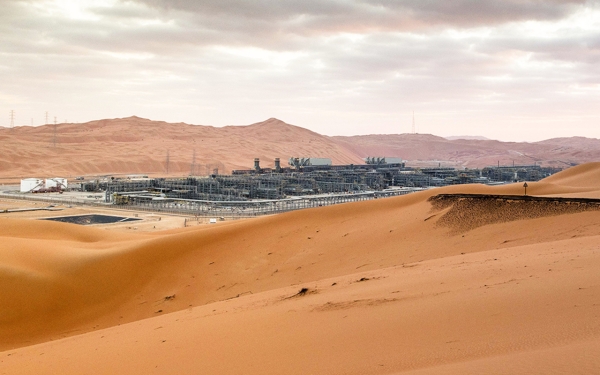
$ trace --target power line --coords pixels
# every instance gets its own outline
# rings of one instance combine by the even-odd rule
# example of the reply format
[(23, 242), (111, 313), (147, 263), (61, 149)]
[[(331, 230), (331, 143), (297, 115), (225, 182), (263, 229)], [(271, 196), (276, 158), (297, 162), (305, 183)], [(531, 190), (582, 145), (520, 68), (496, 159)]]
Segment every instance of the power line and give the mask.
[(194, 148), (193, 153), (193, 155), (192, 159), (190, 175), (192, 176), (195, 175), (196, 163), (196, 152)]

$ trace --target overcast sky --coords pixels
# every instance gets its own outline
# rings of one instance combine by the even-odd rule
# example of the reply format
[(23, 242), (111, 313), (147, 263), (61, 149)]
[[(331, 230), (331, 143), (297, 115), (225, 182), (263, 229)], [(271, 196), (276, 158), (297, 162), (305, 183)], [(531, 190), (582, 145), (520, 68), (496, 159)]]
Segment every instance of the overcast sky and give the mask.
[(441, 135), (479, 135), (494, 139), (533, 141), (562, 136), (583, 136), (600, 138), (600, 0), (353, 0), (2, 0), (0, 15), (0, 126), (10, 126), (9, 111), (15, 110), (15, 125), (44, 125), (46, 110), (51, 122), (79, 122), (135, 115), (150, 119), (206, 125), (246, 125), (272, 117), (328, 135), (411, 133), (413, 110), (417, 132)]

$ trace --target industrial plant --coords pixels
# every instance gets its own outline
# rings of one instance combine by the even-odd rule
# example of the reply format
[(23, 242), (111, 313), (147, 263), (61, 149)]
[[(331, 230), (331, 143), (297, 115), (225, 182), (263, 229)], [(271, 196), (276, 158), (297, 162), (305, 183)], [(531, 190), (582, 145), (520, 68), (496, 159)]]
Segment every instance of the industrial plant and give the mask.
[(146, 207), (158, 210), (173, 208), (198, 214), (208, 214), (212, 211), (268, 213), (390, 196), (401, 195), (427, 188), (468, 183), (499, 184), (520, 181), (537, 181), (560, 170), (553, 168), (546, 168), (536, 165), (457, 170), (453, 168), (408, 168), (400, 158), (368, 157), (363, 165), (332, 165), (331, 160), (324, 158), (293, 157), (288, 160), (288, 166), (283, 167), (279, 158), (275, 159), (273, 168), (262, 168), (258, 157), (254, 161), (254, 168), (245, 170), (234, 170), (231, 175), (216, 174), (204, 177), (164, 178), (109, 178), (85, 182), (80, 186), (83, 192), (104, 192), (105, 203), (126, 206)]
[(494, 185), (522, 181), (537, 181), (561, 170), (537, 165), (509, 166), (494, 166), (481, 169), (429, 168), (407, 167), (401, 158), (379, 157), (367, 157), (364, 164), (334, 165), (329, 158), (290, 157), (287, 166), (282, 166), (279, 158), (274, 159), (274, 167), (261, 167), (259, 158), (255, 158), (253, 169), (235, 170), (229, 175), (217, 174), (202, 177), (192, 176), (176, 178), (149, 178), (145, 175), (133, 175), (125, 177), (108, 176), (72, 182), (69, 186), (65, 178), (29, 178), (21, 181), (20, 193), (41, 193), (71, 191), (75, 190), (95, 198), (96, 204), (115, 205), (125, 208), (176, 212), (198, 216), (252, 216), (341, 203), (400, 195), (434, 187), (474, 183)]

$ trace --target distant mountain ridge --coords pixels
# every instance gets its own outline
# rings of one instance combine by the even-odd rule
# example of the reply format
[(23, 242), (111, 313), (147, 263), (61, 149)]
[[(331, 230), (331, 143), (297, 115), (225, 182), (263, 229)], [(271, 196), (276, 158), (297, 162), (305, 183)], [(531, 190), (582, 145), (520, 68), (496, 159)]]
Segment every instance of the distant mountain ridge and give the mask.
[(445, 139), (450, 140), (461, 140), (459, 139), (466, 140), (492, 140), (488, 138), (481, 136), (470, 136), (465, 135), (461, 136), (450, 136), (444, 137)]
[(495, 165), (529, 165), (533, 164), (563, 168), (578, 164), (600, 160), (600, 139), (580, 137), (558, 138), (533, 143), (521, 142), (503, 142), (495, 140), (463, 139), (448, 139), (431, 135), (413, 134), (400, 134), (398, 135), (373, 135), (345, 137), (339, 136), (333, 138), (359, 155), (366, 155), (399, 156), (407, 160), (414, 165), (442, 165), (459, 167), (478, 168)]
[(248, 125), (219, 127), (155, 121), (134, 116), (126, 118), (97, 120), (82, 124), (63, 124), (34, 127), (26, 126), (0, 130), (0, 177), (66, 176), (114, 174), (201, 175), (213, 173), (216, 168), (219, 173), (228, 173), (234, 169), (248, 169), (252, 167), (254, 158), (259, 158), (262, 167), (272, 167), (274, 158), (280, 158), (283, 166), (290, 156), (331, 158), (334, 164), (361, 164), (366, 156), (402, 157), (410, 165), (437, 165), (475, 168), (500, 164), (537, 164), (560, 167), (600, 160), (600, 140), (582, 137), (558, 138), (533, 143), (472, 139), (448, 139), (428, 134), (395, 134), (328, 137), (298, 126), (291, 125), (274, 118)]

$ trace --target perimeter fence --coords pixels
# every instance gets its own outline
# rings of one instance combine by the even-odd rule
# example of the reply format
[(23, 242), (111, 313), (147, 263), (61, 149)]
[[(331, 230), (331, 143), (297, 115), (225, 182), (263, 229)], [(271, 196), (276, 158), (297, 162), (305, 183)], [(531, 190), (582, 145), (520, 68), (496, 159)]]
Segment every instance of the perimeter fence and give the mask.
[(128, 204), (120, 204), (106, 203), (100, 196), (97, 201), (72, 197), (39, 195), (1, 192), (0, 198), (56, 204), (71, 206), (84, 206), (115, 210), (123, 210), (140, 212), (159, 213), (190, 217), (229, 219), (248, 218), (287, 212), (303, 209), (384, 198), (407, 194), (424, 189), (418, 188), (404, 188), (356, 193), (310, 196), (304, 196), (273, 200), (227, 201), (208, 201), (177, 199), (153, 200), (138, 201)]

